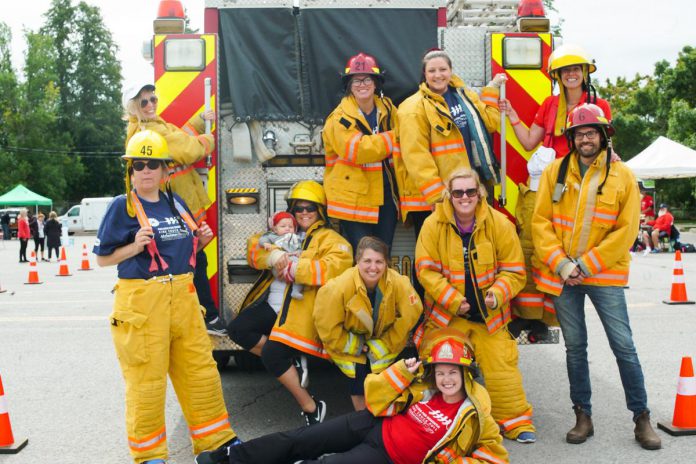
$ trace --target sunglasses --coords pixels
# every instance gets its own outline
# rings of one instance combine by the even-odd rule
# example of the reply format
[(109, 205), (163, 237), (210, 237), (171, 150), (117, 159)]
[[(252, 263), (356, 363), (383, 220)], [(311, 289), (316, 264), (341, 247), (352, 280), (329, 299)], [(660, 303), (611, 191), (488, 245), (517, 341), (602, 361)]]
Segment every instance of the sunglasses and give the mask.
[(140, 100), (140, 104), (141, 108), (145, 108), (148, 104), (148, 103), (157, 104), (158, 100), (158, 96), (153, 95), (148, 99), (144, 98)]
[(461, 198), (465, 195), (470, 198), (474, 198), (479, 195), (478, 194), (478, 189), (476, 188), (472, 188), (464, 190), (460, 189), (452, 190), (451, 192), (451, 196), (457, 199)]
[(151, 170), (155, 170), (161, 168), (163, 164), (161, 160), (149, 160), (145, 161), (133, 161), (132, 166), (133, 170), (138, 171), (142, 171), (147, 166)]
[(305, 212), (310, 213), (316, 212), (318, 209), (316, 205), (308, 205), (304, 206), (295, 206), (291, 209), (293, 214)]

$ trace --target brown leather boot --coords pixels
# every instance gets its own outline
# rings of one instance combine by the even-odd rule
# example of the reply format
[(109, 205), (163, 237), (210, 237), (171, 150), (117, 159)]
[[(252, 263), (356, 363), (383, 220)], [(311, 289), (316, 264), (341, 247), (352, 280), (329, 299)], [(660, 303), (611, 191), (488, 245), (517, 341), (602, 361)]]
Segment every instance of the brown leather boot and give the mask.
[(648, 411), (643, 411), (635, 420), (636, 425), (634, 430), (635, 438), (640, 444), (642, 448), (649, 450), (656, 450), (661, 448), (661, 440), (652, 427), (650, 421), (650, 416)]
[(585, 442), (589, 436), (593, 436), (594, 430), (591, 417), (582, 410), (579, 405), (572, 406), (576, 416), (576, 425), (566, 434), (566, 442), (573, 444), (580, 444)]

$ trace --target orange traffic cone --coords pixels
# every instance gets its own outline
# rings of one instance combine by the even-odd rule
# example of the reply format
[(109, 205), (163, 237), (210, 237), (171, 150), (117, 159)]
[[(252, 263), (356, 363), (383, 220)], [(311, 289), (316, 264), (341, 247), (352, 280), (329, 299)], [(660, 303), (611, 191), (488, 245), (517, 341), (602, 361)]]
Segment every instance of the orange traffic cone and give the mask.
[(663, 300), (663, 303), (670, 305), (683, 304), (694, 304), (694, 301), (690, 301), (687, 299), (686, 288), (684, 278), (684, 274), (681, 257), (681, 251), (677, 250), (675, 253), (675, 259), (670, 299), (668, 300)]
[(89, 261), (87, 248), (86, 244), (83, 244), (82, 258), (81, 267), (77, 270), (80, 271), (88, 271), (93, 270), (90, 265)]
[(696, 380), (691, 357), (683, 357), (681, 365), (679, 382), (678, 382), (673, 419), (671, 424), (662, 422), (658, 422), (658, 427), (673, 436), (688, 435), (696, 435)]
[(8, 410), (7, 404), (2, 383), (2, 379), (0, 376), (0, 454), (16, 454), (28, 443), (28, 439), (25, 438), (15, 441), (12, 431)]
[(69, 271), (68, 265), (66, 260), (66, 256), (65, 247), (61, 247), (61, 253), (60, 264), (59, 273), (55, 275), (58, 276), (72, 276), (72, 275)]
[(35, 252), (32, 252), (30, 258), (30, 268), (27, 282), (24, 284), (42, 284), (43, 282), (39, 280), (38, 273), (36, 265), (36, 256)]

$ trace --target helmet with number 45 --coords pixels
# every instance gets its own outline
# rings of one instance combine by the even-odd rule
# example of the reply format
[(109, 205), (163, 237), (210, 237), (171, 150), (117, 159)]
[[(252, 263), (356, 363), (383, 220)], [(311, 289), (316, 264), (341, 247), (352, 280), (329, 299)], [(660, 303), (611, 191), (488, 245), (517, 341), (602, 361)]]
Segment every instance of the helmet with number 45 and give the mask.
[(127, 145), (125, 154), (122, 158), (128, 160), (143, 159), (147, 160), (152, 159), (171, 162), (172, 158), (168, 148), (168, 144), (163, 136), (156, 132), (151, 130), (144, 130), (133, 135)]

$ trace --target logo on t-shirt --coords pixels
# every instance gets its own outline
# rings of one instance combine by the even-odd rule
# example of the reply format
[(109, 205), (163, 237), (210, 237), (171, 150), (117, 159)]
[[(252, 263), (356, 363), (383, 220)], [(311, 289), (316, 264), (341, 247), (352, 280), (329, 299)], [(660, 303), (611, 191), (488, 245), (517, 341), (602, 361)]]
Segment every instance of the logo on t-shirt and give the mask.
[(188, 236), (188, 229), (182, 229), (180, 223), (176, 217), (170, 216), (160, 221), (154, 218), (148, 218), (149, 222), (153, 229), (157, 231), (161, 241), (179, 240)]

